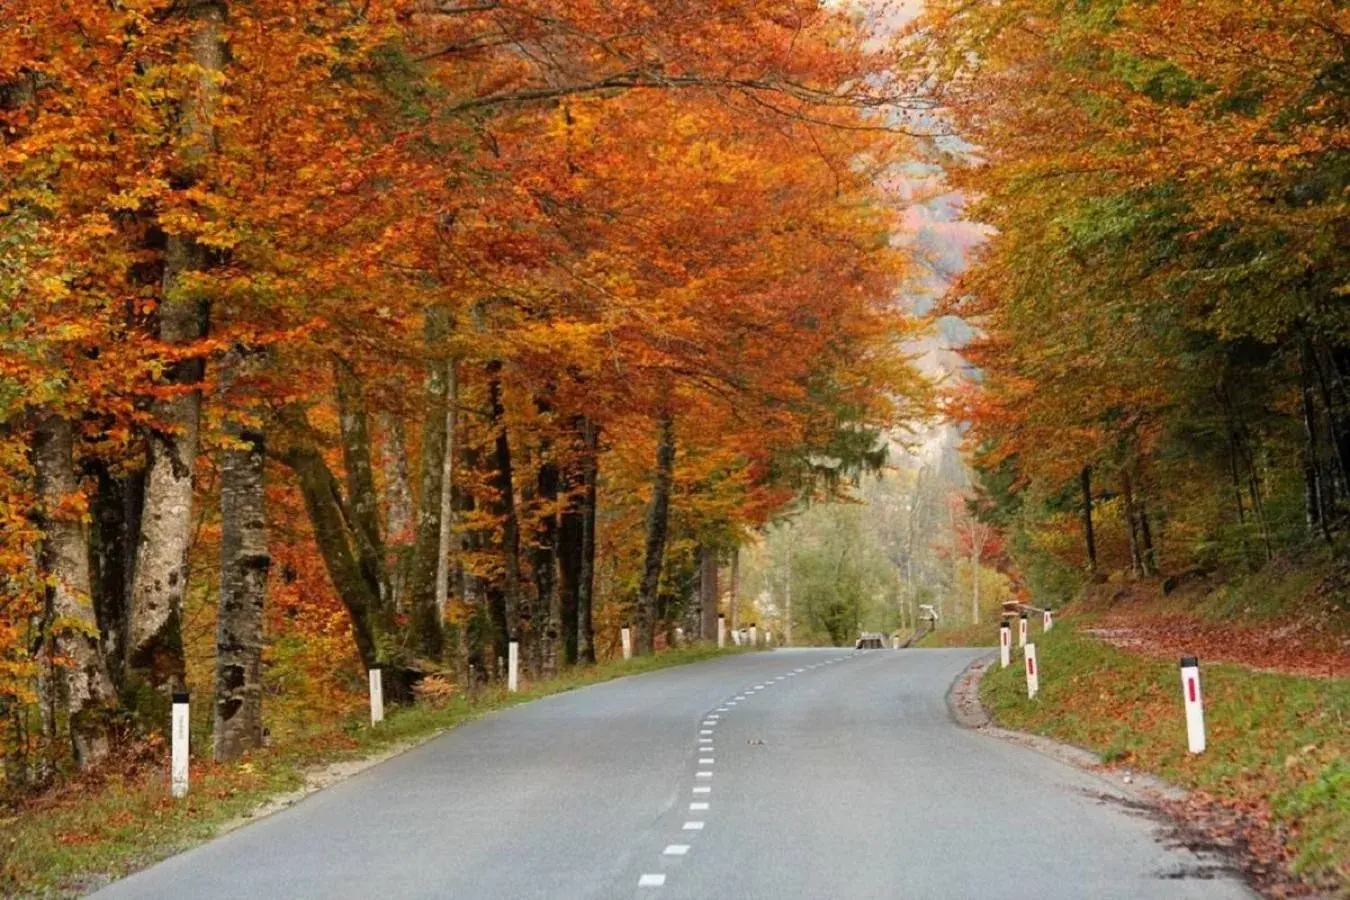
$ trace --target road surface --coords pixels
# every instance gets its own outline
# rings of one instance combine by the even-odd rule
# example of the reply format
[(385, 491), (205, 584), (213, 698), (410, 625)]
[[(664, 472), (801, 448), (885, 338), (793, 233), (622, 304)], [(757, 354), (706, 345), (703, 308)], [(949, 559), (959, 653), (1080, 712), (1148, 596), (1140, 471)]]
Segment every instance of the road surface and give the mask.
[(1248, 898), (1240, 881), (1186, 850), (1164, 847), (1152, 822), (1101, 796), (1114, 790), (1109, 782), (1036, 753), (956, 726), (944, 702), (949, 684), (981, 650), (778, 650), (671, 669), (539, 700), (468, 724), (266, 819), (112, 885), (96, 895), (106, 900), (216, 898), (467, 898), (471, 900), (542, 898), (722, 898), (832, 900), (839, 898)]

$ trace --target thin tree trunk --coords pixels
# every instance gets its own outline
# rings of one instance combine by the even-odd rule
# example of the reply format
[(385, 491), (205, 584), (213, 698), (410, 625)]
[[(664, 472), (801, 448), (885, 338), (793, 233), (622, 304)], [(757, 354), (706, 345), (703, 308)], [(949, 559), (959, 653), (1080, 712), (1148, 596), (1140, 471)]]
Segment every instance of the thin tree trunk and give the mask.
[(558, 559), (561, 630), (564, 662), (569, 665), (577, 664), (579, 651), (579, 597), (583, 550), (584, 512), (584, 476), (574, 470), (566, 472), (562, 490), (567, 500), (559, 518), (558, 539)]
[[(559, 562), (558, 558), (559, 528), (557, 509), (560, 480), (559, 468), (553, 457), (552, 442), (544, 438), (539, 447), (540, 462), (536, 479), (537, 500), (543, 511), (534, 531), (531, 552), (531, 561), (536, 588), (537, 613), (543, 618), (539, 646), (543, 673), (548, 677), (558, 672), (559, 640), (562, 625), (562, 599), (558, 582)], [(537, 398), (536, 403), (540, 412), (544, 414), (551, 412), (551, 406), (545, 398)]]
[(444, 622), (449, 601), (450, 573), (450, 559), (452, 547), (452, 533), (454, 526), (454, 465), (457, 422), (457, 409), (459, 389), (455, 359), (449, 358), (446, 362), (447, 399), (445, 419), (445, 434), (440, 503), (440, 523), (436, 581), (436, 607), (439, 622)]
[(443, 306), (431, 306), (425, 312), (425, 347), (427, 358), (417, 514), (409, 600), (415, 645), (419, 653), (433, 660), (440, 660), (444, 647), (444, 637), (441, 619), (437, 613), (437, 590), (440, 567), (445, 486), (444, 476), (447, 456), (447, 422), (449, 389), (445, 343), (449, 335), (449, 313)]
[(732, 548), (730, 567), (729, 623), (733, 631), (738, 627), (739, 619), (739, 546)]
[(980, 604), (981, 556), (978, 537), (973, 535), (971, 555), (972, 594), (971, 617), (972, 625), (979, 625)]
[(1306, 338), (1301, 342), (1300, 363), (1300, 385), (1301, 407), (1305, 438), (1303, 453), (1303, 468), (1307, 525), (1310, 533), (1319, 532), (1329, 544), (1332, 540), (1329, 526), (1319, 454), (1319, 438), (1316, 412), (1310, 368), (1310, 352)]
[[(260, 426), (242, 423), (237, 416), (230, 416), (224, 423), (225, 438), (233, 444), (221, 454), (221, 542), (222, 564), (217, 633), (214, 730), (214, 757), (219, 761), (233, 761), (247, 751), (261, 747), (263, 734), (261, 682), (264, 610), (267, 577), (271, 562), (267, 547), (264, 484), (264, 432)], [(241, 362), (237, 349), (222, 368), (229, 373), (223, 380), (231, 380)]]
[(506, 640), (520, 640), (525, 658), (529, 658), (533, 633), (533, 623), (527, 620), (527, 611), (522, 610), (520, 584), (521, 580), (519, 559), (520, 549), (519, 524), (515, 502), (513, 466), (509, 438), (505, 421), (501, 379), (502, 364), (498, 359), (487, 363), (490, 422), (495, 435), (494, 444), (494, 470), (492, 484), (496, 494), (493, 510), (501, 521), (501, 549), (504, 565), (504, 577), (501, 593)]
[(588, 419), (584, 422), (584, 439), (583, 476), (585, 488), (582, 509), (582, 548), (577, 597), (578, 660), (584, 664), (596, 663), (593, 620), (598, 493), (600, 426)]
[(668, 517), (675, 453), (674, 427), (671, 415), (666, 411), (658, 422), (657, 452), (652, 495), (646, 514), (644, 564), (635, 612), (636, 624), (635, 651), (640, 654), (650, 653), (653, 648), (656, 602), (668, 530)]
[(84, 769), (103, 759), (108, 753), (108, 717), (116, 702), (114, 689), (99, 644), (96, 616), (91, 595), (88, 534), (80, 514), (71, 501), (80, 491), (74, 463), (73, 432), (70, 420), (55, 414), (43, 414), (37, 421), (32, 440), (32, 459), (41, 513), (42, 541), (38, 567), (47, 584), (44, 611), (48, 659), (59, 660), (53, 679), (59, 701), (65, 709), (76, 764)]
[(1083, 532), (1090, 571), (1095, 573), (1098, 565), (1095, 532), (1093, 520), (1093, 501), (1091, 467), (1085, 465), (1081, 471), (1082, 505), (1082, 512)]

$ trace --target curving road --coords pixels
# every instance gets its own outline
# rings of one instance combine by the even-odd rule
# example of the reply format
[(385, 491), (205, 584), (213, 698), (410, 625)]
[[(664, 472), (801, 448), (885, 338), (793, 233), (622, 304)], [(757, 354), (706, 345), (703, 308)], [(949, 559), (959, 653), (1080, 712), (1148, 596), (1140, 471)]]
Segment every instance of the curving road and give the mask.
[(902, 651), (778, 650), (656, 672), (548, 698), (473, 722), (269, 818), (112, 885), (96, 896), (115, 898), (469, 898), (473, 900), (540, 898), (740, 898), (834, 900), (838, 898), (1246, 898), (1254, 896), (1235, 878), (1189, 851), (1163, 847), (1151, 822), (1102, 797), (1116, 792), (1110, 782), (1028, 750), (956, 726), (944, 700), (949, 684), (981, 650), (910, 650)]

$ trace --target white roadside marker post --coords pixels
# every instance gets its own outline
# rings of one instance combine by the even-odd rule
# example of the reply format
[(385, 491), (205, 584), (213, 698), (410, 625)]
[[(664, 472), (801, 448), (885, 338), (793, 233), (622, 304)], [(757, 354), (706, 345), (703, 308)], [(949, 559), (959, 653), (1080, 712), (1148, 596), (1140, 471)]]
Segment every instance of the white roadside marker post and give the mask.
[(733, 629), (731, 633), (734, 645), (738, 647), (742, 645), (743, 642), (742, 637), (742, 629)]
[(717, 645), (720, 650), (726, 646), (726, 623), (724, 615), (719, 615), (717, 621)]
[(676, 646), (683, 646), (684, 642), (684, 631), (682, 627), (676, 627), (675, 632)]
[(1043, 631), (1048, 632), (1052, 630), (1053, 626), (1053, 615), (1051, 609), (1045, 609), (1043, 612)]
[(631, 632), (629, 627), (625, 626), (621, 628), (621, 639), (622, 655), (624, 660), (630, 660), (632, 657), (632, 649)]
[(368, 677), (371, 723), (373, 727), (384, 720), (384, 709), (382, 689), (382, 668), (373, 668), (368, 671)]
[(1189, 752), (1193, 754), (1203, 753), (1206, 748), (1206, 739), (1203, 712), (1203, 696), (1201, 690), (1198, 660), (1195, 656), (1187, 656), (1180, 659), (1180, 669), (1186, 720)]
[(189, 693), (173, 693), (172, 702), (171, 735), (171, 797), (182, 798), (188, 793), (189, 779)]
[(1027, 686), (1029, 699), (1034, 699), (1038, 693), (1039, 681), (1039, 674), (1035, 643), (1025, 645), (1024, 651)]
[(519, 687), (519, 642), (515, 641), (510, 641), (508, 647), (508, 692), (517, 692)]
[(758, 647), (758, 638), (757, 625), (751, 624), (749, 631), (749, 642), (752, 647)]
[(1018, 645), (1019, 649), (1026, 647), (1028, 634), (1028, 615), (1024, 612), (1018, 620), (1019, 624)]
[(1003, 620), (1000, 625), (1000, 656), (1001, 668), (1008, 668), (1011, 662), (1011, 625), (1007, 620)]

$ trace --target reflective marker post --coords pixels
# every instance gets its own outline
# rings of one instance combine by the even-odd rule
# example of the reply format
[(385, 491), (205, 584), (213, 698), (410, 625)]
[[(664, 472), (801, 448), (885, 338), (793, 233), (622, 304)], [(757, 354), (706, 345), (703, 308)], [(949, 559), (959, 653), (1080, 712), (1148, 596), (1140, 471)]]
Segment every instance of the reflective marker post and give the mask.
[(373, 668), (368, 671), (368, 677), (371, 725), (375, 725), (383, 721), (384, 715), (384, 709), (382, 691), (382, 668)]
[(751, 624), (749, 631), (749, 642), (752, 647), (758, 647), (758, 640), (757, 625)]
[(1043, 611), (1043, 631), (1048, 632), (1052, 630), (1053, 624), (1053, 617), (1052, 612), (1049, 608)]
[(1018, 647), (1023, 648), (1027, 646), (1028, 628), (1028, 615), (1024, 612), (1018, 620), (1019, 624)]
[(724, 648), (726, 643), (726, 623), (724, 615), (719, 615), (717, 622), (717, 645), (719, 649)]
[(621, 641), (622, 655), (624, 660), (630, 660), (632, 656), (632, 648), (631, 633), (629, 628), (626, 626), (621, 629)]
[(1000, 654), (1001, 668), (1007, 668), (1011, 662), (1011, 625), (1006, 619), (1000, 623)]
[(508, 692), (518, 692), (519, 658), (519, 644), (516, 640), (508, 643)]
[(181, 798), (187, 795), (189, 782), (189, 693), (173, 693), (172, 702), (171, 739), (171, 795), (175, 798)]
[(1189, 753), (1200, 754), (1206, 749), (1206, 741), (1203, 711), (1203, 696), (1201, 690), (1198, 660), (1195, 656), (1187, 656), (1180, 659), (1180, 670), (1186, 719)]
[(1034, 699), (1038, 693), (1039, 681), (1039, 675), (1035, 643), (1024, 646), (1027, 687), (1029, 699)]

